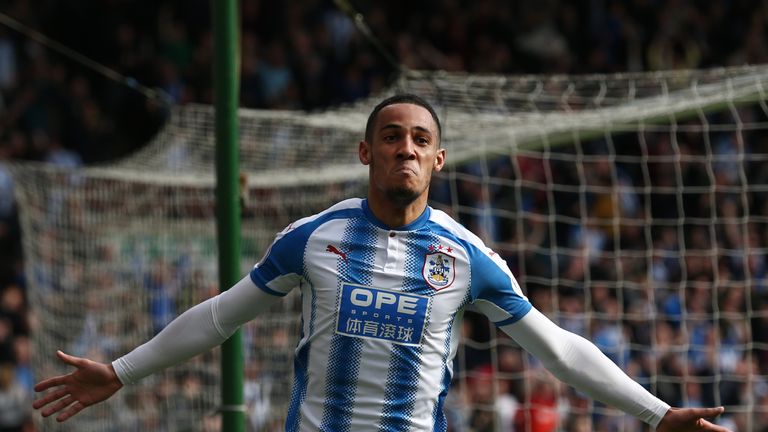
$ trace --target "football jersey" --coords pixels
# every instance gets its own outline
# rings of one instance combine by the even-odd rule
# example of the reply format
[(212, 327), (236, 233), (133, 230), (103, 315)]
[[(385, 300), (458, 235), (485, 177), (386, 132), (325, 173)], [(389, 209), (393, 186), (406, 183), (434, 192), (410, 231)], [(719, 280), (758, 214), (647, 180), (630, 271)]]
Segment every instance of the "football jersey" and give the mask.
[(388, 228), (373, 215), (364, 199), (344, 200), (321, 213), (296, 221), (278, 235), (262, 259), (249, 274), (256, 285), (269, 294), (282, 297), (297, 287), (301, 290), (302, 328), (295, 352), (293, 389), (286, 424), (286, 431), (438, 431), (448, 429), (442, 407), (452, 379), (452, 362), (457, 350), (462, 312), (472, 302), (498, 326), (512, 324), (522, 317), (532, 308), (504, 261), (478, 238), (443, 212), (427, 207), (421, 216), (409, 225), (393, 229)]

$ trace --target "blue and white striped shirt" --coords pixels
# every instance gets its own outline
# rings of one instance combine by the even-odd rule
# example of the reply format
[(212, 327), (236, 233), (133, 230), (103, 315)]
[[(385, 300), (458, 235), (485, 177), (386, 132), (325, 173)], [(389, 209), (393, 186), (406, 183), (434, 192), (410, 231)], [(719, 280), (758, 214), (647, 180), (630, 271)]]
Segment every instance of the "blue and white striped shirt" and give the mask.
[(428, 207), (419, 218), (407, 226), (391, 229), (376, 219), (363, 199), (348, 199), (316, 215), (301, 219), (279, 233), (263, 259), (255, 266), (250, 275), (255, 284), (270, 295), (283, 296), (298, 286), (302, 296), (302, 330), (295, 354), (295, 378), (286, 426), (286, 431), (444, 431), (447, 427), (442, 407), (452, 378), (452, 361), (456, 353), (463, 309), (472, 302), (499, 326), (515, 323), (532, 309), (505, 263), (478, 238), (443, 212)]

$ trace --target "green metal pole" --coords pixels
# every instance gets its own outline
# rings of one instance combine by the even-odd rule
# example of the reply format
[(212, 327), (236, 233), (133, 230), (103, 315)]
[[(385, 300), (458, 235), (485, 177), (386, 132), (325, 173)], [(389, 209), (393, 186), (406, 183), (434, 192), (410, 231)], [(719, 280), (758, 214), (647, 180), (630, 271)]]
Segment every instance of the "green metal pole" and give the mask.
[[(241, 224), (240, 215), (238, 123), (237, 111), (238, 107), (239, 78), (237, 69), (238, 25), (237, 0), (216, 0), (211, 2), (213, 10), (214, 48), (215, 53), (214, 76), (216, 144), (216, 206), (220, 289), (225, 290), (234, 285), (241, 277), (240, 261), (241, 257)], [(245, 416), (243, 390), (244, 363), (241, 333), (238, 331), (222, 345), (222, 407), (222, 430), (229, 432), (245, 432)]]

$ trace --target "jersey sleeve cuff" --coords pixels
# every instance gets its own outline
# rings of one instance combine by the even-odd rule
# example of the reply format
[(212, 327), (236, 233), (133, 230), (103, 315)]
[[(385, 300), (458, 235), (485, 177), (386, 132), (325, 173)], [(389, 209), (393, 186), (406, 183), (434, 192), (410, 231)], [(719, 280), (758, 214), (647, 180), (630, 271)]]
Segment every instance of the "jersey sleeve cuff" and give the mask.
[(287, 295), (287, 292), (280, 291), (270, 288), (269, 284), (261, 278), (257, 272), (255, 268), (254, 270), (250, 272), (250, 277), (252, 282), (260, 289), (266, 293), (274, 296), (283, 297)]
[(498, 321), (494, 321), (495, 326), (500, 327), (507, 325), (513, 324), (523, 318), (532, 309), (532, 305), (529, 304), (525, 307), (521, 307), (519, 311), (508, 318)]

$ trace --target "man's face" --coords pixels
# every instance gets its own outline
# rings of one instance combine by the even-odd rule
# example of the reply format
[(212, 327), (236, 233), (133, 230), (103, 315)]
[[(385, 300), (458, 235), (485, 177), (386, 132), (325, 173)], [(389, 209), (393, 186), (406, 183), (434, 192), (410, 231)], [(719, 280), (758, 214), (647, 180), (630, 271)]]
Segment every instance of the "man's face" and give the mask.
[(372, 129), (371, 142), (364, 141), (360, 143), (359, 156), (362, 163), (370, 166), (371, 193), (378, 194), (398, 204), (406, 206), (427, 193), (433, 171), (439, 171), (444, 164), (445, 150), (440, 148), (438, 128), (429, 111), (421, 106), (405, 103), (385, 106), (378, 114)]

